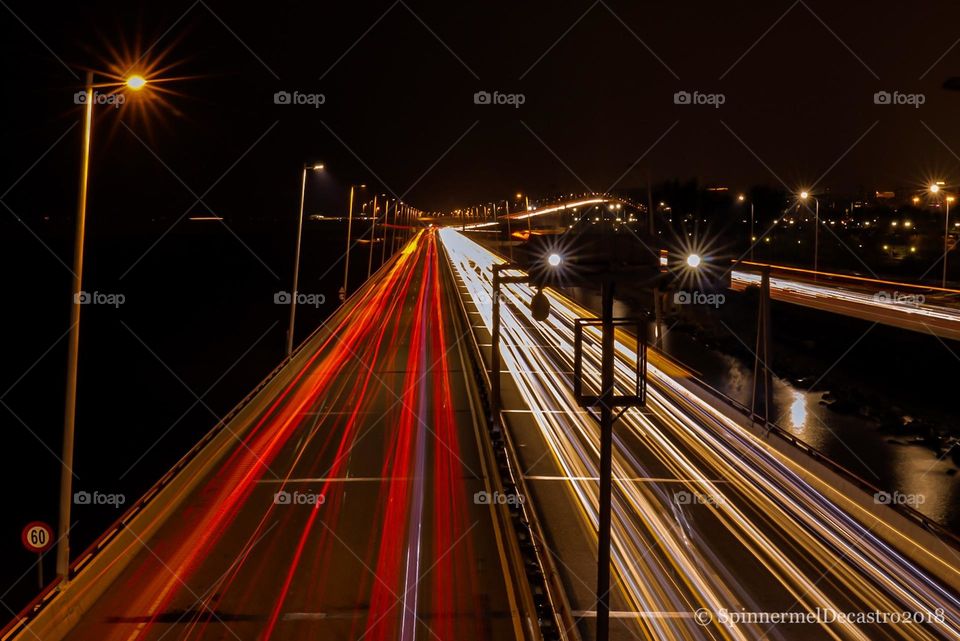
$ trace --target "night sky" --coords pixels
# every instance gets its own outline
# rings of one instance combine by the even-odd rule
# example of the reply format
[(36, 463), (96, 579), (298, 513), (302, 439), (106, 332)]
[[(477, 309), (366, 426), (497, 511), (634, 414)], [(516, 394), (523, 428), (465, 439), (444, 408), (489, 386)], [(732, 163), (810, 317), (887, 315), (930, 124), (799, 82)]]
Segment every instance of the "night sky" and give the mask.
[[(26, 221), (73, 217), (81, 111), (72, 101), (87, 68), (101, 71), (144, 55), (136, 70), (156, 61), (173, 80), (146, 115), (133, 104), (97, 110), (90, 206), (100, 219), (136, 225), (157, 217), (215, 213), (234, 219), (286, 216), (295, 208), (301, 162), (322, 161), (328, 166), (328, 189), (316, 189), (307, 208), (323, 212), (342, 204), (344, 185), (369, 181), (425, 210), (442, 209), (505, 197), (520, 190), (533, 195), (643, 186), (649, 171), (655, 181), (692, 178), (737, 189), (754, 184), (844, 192), (918, 187), (933, 177), (960, 183), (960, 93), (943, 90), (944, 80), (960, 74), (960, 46), (956, 46), (960, 6), (953, 2), (674, 2), (370, 3), (282, 2), (252, 5), (212, 1), (147, 3), (87, 2), (58, 5), (10, 0), (0, 9), (6, 46), (3, 202)], [(273, 104), (278, 91), (324, 94), (323, 106)], [(922, 106), (873, 104), (877, 91), (923, 94)], [(473, 104), (477, 91), (523, 94), (521, 106)], [(677, 91), (724, 95), (721, 106), (674, 104)]]

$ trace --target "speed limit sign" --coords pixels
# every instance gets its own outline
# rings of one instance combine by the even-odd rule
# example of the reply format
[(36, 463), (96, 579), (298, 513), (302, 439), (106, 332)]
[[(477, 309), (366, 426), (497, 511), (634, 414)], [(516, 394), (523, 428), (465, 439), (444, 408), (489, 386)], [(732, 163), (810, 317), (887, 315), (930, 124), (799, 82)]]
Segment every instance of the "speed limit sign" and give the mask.
[(53, 540), (53, 531), (50, 525), (43, 522), (36, 521), (27, 524), (22, 531), (21, 540), (24, 546), (28, 551), (36, 553), (42, 553), (51, 547)]

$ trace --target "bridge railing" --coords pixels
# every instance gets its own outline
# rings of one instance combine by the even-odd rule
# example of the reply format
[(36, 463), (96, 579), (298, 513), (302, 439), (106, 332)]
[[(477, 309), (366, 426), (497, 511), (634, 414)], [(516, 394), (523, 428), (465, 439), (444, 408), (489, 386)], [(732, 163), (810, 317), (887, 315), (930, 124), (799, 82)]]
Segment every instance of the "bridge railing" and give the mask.
[(799, 267), (744, 260), (734, 260), (732, 264), (732, 269), (740, 269), (746, 271), (757, 271), (769, 266), (772, 275), (786, 275), (791, 274), (803, 278), (817, 278), (821, 284), (830, 283), (893, 288), (927, 293), (940, 294), (951, 296), (960, 296), (960, 290), (919, 283), (913, 283), (834, 272), (816, 271)]

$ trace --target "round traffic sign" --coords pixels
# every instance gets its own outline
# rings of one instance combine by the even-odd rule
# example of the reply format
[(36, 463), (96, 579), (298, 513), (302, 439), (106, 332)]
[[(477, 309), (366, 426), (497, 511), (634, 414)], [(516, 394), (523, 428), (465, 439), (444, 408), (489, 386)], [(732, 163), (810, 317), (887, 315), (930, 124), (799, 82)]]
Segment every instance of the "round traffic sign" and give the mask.
[(21, 536), (21, 540), (25, 548), (30, 552), (41, 553), (50, 548), (53, 542), (53, 530), (50, 525), (43, 522), (35, 521), (26, 525), (22, 531)]

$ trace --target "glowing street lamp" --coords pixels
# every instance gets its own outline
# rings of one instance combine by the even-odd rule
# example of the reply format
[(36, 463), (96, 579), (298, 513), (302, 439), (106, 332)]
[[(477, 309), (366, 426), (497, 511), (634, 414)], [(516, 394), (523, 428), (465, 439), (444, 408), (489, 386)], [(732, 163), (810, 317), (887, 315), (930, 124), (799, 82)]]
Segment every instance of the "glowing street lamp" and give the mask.
[(74, 251), (71, 313), (68, 346), (67, 378), (65, 393), (64, 432), (61, 461), (61, 476), (57, 555), (57, 573), (64, 585), (69, 581), (69, 566), (70, 556), (69, 539), (72, 489), (79, 347), (79, 331), (81, 315), (82, 281), (87, 200), (95, 88), (108, 87), (115, 89), (126, 87), (133, 91), (140, 91), (148, 81), (141, 75), (130, 75), (125, 81), (94, 85), (94, 73), (88, 70), (85, 81), (84, 120), (81, 151), (81, 167), (78, 197)]
[(814, 254), (814, 263), (815, 281), (816, 279), (816, 272), (818, 272), (818, 255), (819, 233), (819, 200), (816, 198), (811, 196), (809, 192), (805, 190), (802, 190), (799, 195), (800, 200), (805, 202), (812, 197), (815, 203), (815, 231)]
[(298, 295), (298, 283), (300, 260), (306, 180), (308, 171), (323, 171), (325, 167), (321, 164), (309, 165), (305, 164), (302, 170), (301, 193), (296, 241), (294, 267), (293, 280), (291, 294), (289, 325), (287, 335), (287, 356), (289, 357), (292, 353), (294, 338), (294, 330), (296, 307)]
[[(948, 195), (944, 198), (945, 204), (945, 229), (944, 234), (943, 257), (942, 282), (942, 287), (946, 287), (947, 272), (949, 245), (949, 222), (950, 204), (955, 200), (953, 196)], [(942, 181), (938, 181), (931, 184), (928, 189), (929, 193), (936, 196), (941, 190)]]
[(687, 266), (693, 269), (698, 269), (702, 263), (702, 259), (697, 253), (693, 253), (688, 255), (685, 262), (686, 262)]
[(553, 253), (548, 256), (547, 262), (550, 266), (555, 267), (559, 266), (562, 262), (562, 258), (559, 254)]
[(345, 301), (348, 291), (348, 282), (349, 264), (351, 243), (352, 227), (352, 215), (353, 209), (355, 188), (366, 189), (366, 184), (351, 185), (350, 190), (348, 213), (348, 231), (346, 245), (344, 277), (343, 285), (340, 292), (341, 301)]
[(139, 91), (147, 84), (147, 80), (143, 76), (139, 75), (132, 75), (125, 81), (125, 85), (129, 88), (135, 91)]

